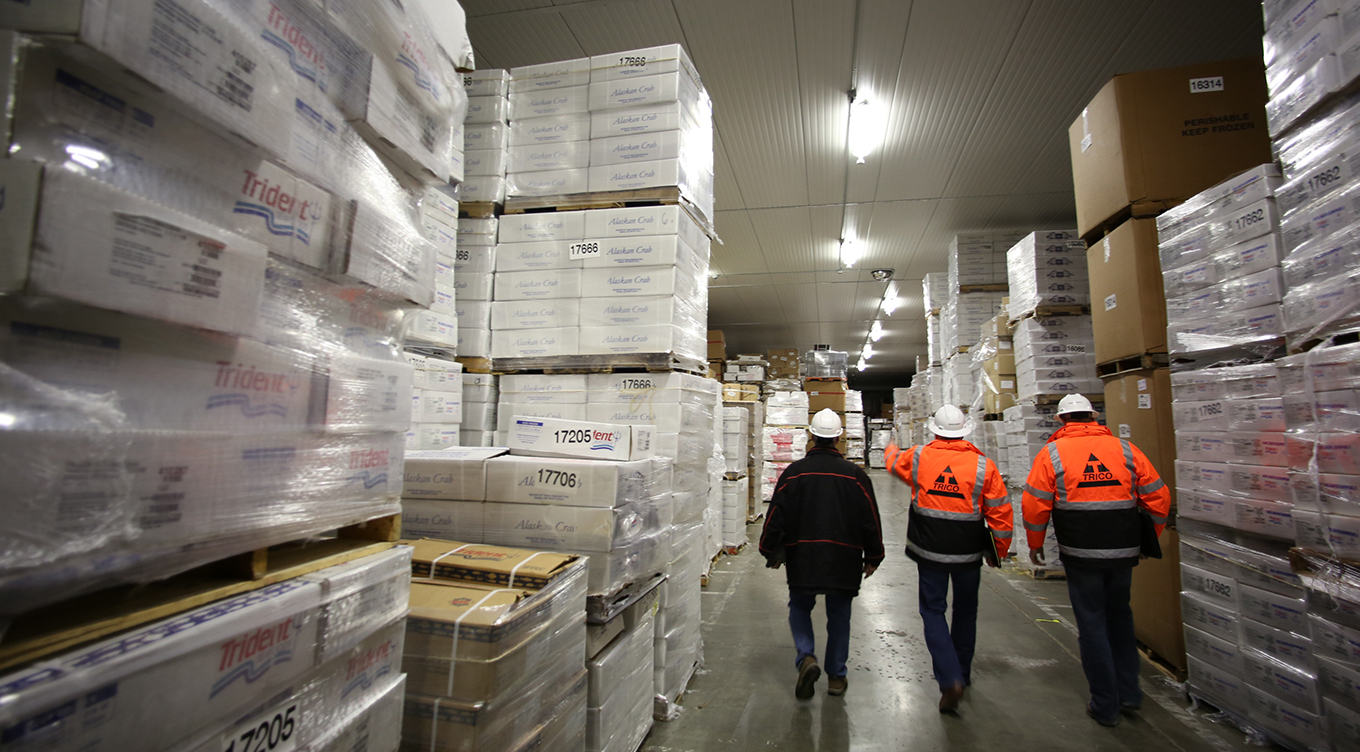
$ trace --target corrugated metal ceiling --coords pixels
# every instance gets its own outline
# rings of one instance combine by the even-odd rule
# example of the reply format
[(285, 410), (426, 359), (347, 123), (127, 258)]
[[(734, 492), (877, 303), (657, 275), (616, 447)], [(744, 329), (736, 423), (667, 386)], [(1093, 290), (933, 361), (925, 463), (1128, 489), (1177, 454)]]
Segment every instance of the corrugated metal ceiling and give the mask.
[[(1066, 129), (1097, 89), (1115, 73), (1260, 53), (1260, 5), (1239, 0), (860, 0), (857, 35), (854, 0), (462, 0), (479, 67), (511, 67), (672, 42), (685, 44), (714, 100), (717, 228), (725, 243), (714, 248), (709, 327), (724, 329), (730, 353), (825, 343), (857, 354), (886, 287), (863, 270), (890, 267), (905, 303), (892, 318), (882, 317), (887, 333), (875, 346), (871, 369), (909, 373), (914, 356), (925, 353), (925, 328), (920, 313), (920, 277), (946, 267), (945, 249), (953, 234), (972, 231), (1068, 226), (1075, 222)], [(861, 91), (890, 107), (883, 146), (863, 164), (854, 166), (846, 155), (845, 132), (853, 70)], [(837, 274), (839, 242), (843, 225), (864, 240), (865, 257), (856, 269)]]

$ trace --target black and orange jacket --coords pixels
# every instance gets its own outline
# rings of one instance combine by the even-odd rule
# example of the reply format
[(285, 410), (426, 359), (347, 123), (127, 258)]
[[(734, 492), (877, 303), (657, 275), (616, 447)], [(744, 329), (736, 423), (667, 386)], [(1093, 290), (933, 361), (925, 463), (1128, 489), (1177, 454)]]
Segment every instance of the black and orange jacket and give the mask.
[(1114, 436), (1108, 428), (1094, 423), (1072, 423), (1055, 432), (1033, 463), (1023, 495), (1023, 516), (1030, 548), (1042, 548), (1048, 523), (1052, 519), (1062, 560), (1065, 565), (1108, 567), (1137, 565), (1140, 553), (1142, 526), (1138, 516), (1140, 507), (1151, 516), (1159, 536), (1170, 512), (1170, 492), (1146, 456), (1128, 441)]
[(1013, 532), (1012, 510), (1004, 482), (994, 462), (984, 456), (976, 446), (965, 439), (937, 439), (928, 444), (901, 450), (891, 444), (884, 454), (887, 468), (910, 486), (911, 500), (906, 554), (915, 561), (950, 570), (974, 568), (981, 566), (984, 552), (994, 538), (998, 557), (1006, 558)]
[(858, 594), (864, 564), (878, 566), (884, 558), (880, 517), (872, 483), (862, 468), (846, 460), (834, 449), (814, 448), (802, 459), (790, 464), (780, 476), (768, 508), (759, 546), (762, 555), (771, 561), (783, 554), (788, 585), (791, 590), (820, 593), (833, 592)]

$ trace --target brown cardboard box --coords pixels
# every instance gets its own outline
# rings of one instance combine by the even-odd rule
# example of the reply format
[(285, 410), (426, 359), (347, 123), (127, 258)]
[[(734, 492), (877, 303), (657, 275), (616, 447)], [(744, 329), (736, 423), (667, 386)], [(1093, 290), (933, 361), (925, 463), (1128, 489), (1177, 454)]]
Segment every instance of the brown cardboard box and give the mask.
[(1164, 209), (1238, 173), (1273, 159), (1263, 110), (1268, 96), (1261, 56), (1117, 75), (1098, 92), (1068, 131), (1080, 236), (1084, 237), (1132, 204), (1165, 204)]
[(767, 350), (767, 356), (770, 366), (769, 372), (770, 378), (798, 378), (800, 374), (800, 351), (796, 348), (784, 348)]
[[(846, 397), (843, 385), (840, 389), (831, 389), (820, 387), (815, 390), (810, 389), (806, 390), (808, 400), (810, 416), (824, 409), (830, 409), (838, 413), (844, 414)], [(825, 385), (830, 382), (820, 382)]]
[(1005, 393), (995, 394), (990, 392), (984, 395), (984, 412), (990, 414), (1001, 413), (1007, 408), (1016, 405), (1016, 395), (1013, 393)]
[(720, 360), (711, 360), (707, 362), (706, 377), (710, 379), (719, 380), (723, 377), (724, 361)]
[(476, 584), (539, 590), (547, 586), (558, 577), (566, 574), (581, 557), (571, 554), (536, 551), (517, 548), (428, 539), (403, 541), (414, 548), (412, 566), (413, 575), (417, 577)]
[(1164, 558), (1143, 560), (1134, 569), (1131, 598), (1137, 639), (1170, 664), (1182, 670), (1186, 667), (1180, 596), (1180, 571), (1178, 534), (1175, 529), (1167, 528), (1159, 539)]
[(723, 401), (728, 402), (756, 402), (760, 401), (760, 386), (755, 384), (735, 383), (724, 383), (722, 397)]
[(985, 340), (989, 338), (998, 337), (1009, 337), (1010, 331), (1009, 316), (1003, 313), (987, 321), (981, 328), (981, 339)]
[(726, 360), (726, 347), (724, 334), (722, 330), (709, 330), (707, 333), (707, 360)]
[(1154, 218), (1126, 221), (1087, 250), (1096, 362), (1103, 363), (1148, 352), (1166, 352), (1166, 337), (1167, 315), (1158, 249), (1158, 234)]
[(1175, 510), (1175, 489), (1174, 466), (1176, 455), (1174, 424), (1172, 420), (1170, 372), (1166, 367), (1129, 372), (1106, 380), (1105, 387), (1105, 416), (1107, 425), (1116, 436), (1128, 439), (1146, 455), (1172, 492), (1172, 510)]

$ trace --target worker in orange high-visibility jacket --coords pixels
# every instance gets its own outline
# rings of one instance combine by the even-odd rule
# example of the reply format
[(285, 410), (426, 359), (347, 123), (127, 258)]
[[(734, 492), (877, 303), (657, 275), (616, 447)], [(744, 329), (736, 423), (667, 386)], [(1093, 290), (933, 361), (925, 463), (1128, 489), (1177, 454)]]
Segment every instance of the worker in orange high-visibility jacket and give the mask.
[[(971, 684), (971, 664), (974, 653), (981, 565), (990, 549), (996, 552), (996, 562), (1008, 556), (1013, 527), (1011, 507), (1004, 482), (994, 462), (985, 457), (977, 447), (963, 438), (971, 428), (961, 409), (948, 404), (937, 411), (927, 425), (936, 438), (927, 445), (901, 450), (891, 444), (884, 454), (888, 470), (909, 484), (911, 496), (906, 554), (917, 563), (919, 608), (937, 682), (941, 691), (940, 712), (955, 711), (967, 685)], [(951, 580), (954, 588), (952, 625), (946, 621), (947, 597)]]
[(1144, 696), (1138, 683), (1139, 662), (1130, 603), (1132, 571), (1141, 558), (1143, 526), (1139, 514), (1148, 514), (1159, 537), (1170, 512), (1170, 492), (1146, 456), (1129, 441), (1115, 437), (1108, 428), (1097, 424), (1094, 406), (1082, 395), (1068, 395), (1060, 401), (1057, 416), (1063, 424), (1034, 459), (1021, 501), (1032, 563), (1043, 565), (1043, 546), (1051, 517), (1078, 628), (1081, 659), (1092, 697), (1085, 712), (1102, 725), (1117, 726), (1121, 710), (1137, 710)]

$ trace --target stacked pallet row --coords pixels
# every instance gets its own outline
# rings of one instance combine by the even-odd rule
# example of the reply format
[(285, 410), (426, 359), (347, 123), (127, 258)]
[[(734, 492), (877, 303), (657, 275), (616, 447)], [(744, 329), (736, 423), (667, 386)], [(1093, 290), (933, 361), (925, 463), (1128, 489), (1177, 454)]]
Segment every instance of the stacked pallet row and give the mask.
[(514, 124), (507, 168), (507, 195), (511, 197), (543, 197), (552, 205), (565, 195), (676, 187), (695, 212), (709, 222), (713, 217), (713, 156), (712, 105), (695, 69), (681, 45), (676, 44), (511, 69), (508, 118)]
[(474, 218), (492, 217), (506, 198), (506, 174), (509, 150), (524, 134), (516, 133), (507, 125), (511, 79), (508, 71), (500, 69), (486, 69), (462, 73), (462, 81), (469, 105), (464, 124), (464, 180), (457, 193), (461, 202), (474, 205), (475, 209), (468, 215)]
[(765, 418), (761, 433), (760, 453), (761, 458), (760, 495), (762, 502), (769, 502), (773, 495), (778, 478), (791, 463), (805, 457), (810, 437), (809, 431), (808, 393), (800, 390), (774, 392), (765, 401)]
[(866, 432), (868, 436), (866, 467), (877, 469), (886, 469), (885, 451), (892, 441), (894, 431), (891, 420), (881, 418), (875, 419), (871, 418), (866, 421)]
[[(447, 301), (435, 277), (436, 249), (451, 244), (457, 213), (449, 182), (461, 179), (461, 145), (454, 136), (466, 102), (420, 7), (193, 2), (170, 5), (127, 0), (94, 10), (76, 2), (60, 20), (47, 9), (18, 6), (0, 11), (15, 109), (6, 116), (5, 208), (25, 230), (8, 238), (24, 258), (4, 306), (4, 372), (12, 395), (5, 456), (12, 483), (0, 511), (0, 602), (7, 625), (3, 667), (28, 666), (2, 678), (4, 745), (55, 750), (242, 749), (280, 743), (307, 749), (397, 748), (404, 688), (401, 660), (411, 553), (392, 544), (405, 436), (412, 425), (413, 367), (402, 358), (402, 332), (435, 328)], [(313, 537), (326, 539), (276, 555), (264, 547)], [(27, 611), (88, 593), (52, 608), (44, 629)], [(122, 582), (139, 584), (114, 596), (102, 590)], [(212, 581), (202, 566), (234, 574)], [(46, 263), (28, 263), (27, 253), (39, 249)]]
[(941, 314), (941, 337), (944, 344), (941, 375), (943, 384), (943, 404), (952, 404), (970, 412), (982, 399), (973, 357), (968, 354), (977, 345), (984, 323), (996, 316), (1007, 290), (1006, 249), (1018, 237), (1014, 234), (993, 235), (984, 233), (957, 235), (951, 241), (947, 252), (946, 295)]
[(746, 526), (750, 513), (750, 479), (748, 472), (751, 454), (751, 408), (742, 406), (724, 406), (722, 410), (723, 427), (721, 444), (725, 465), (721, 486), (723, 498), (723, 548), (730, 554), (736, 554), (747, 542)]
[(846, 459), (856, 462), (863, 463), (866, 458), (867, 435), (865, 418), (863, 410), (863, 400), (861, 391), (846, 388), (845, 393), (845, 405), (843, 417), (845, 434), (844, 453)]

